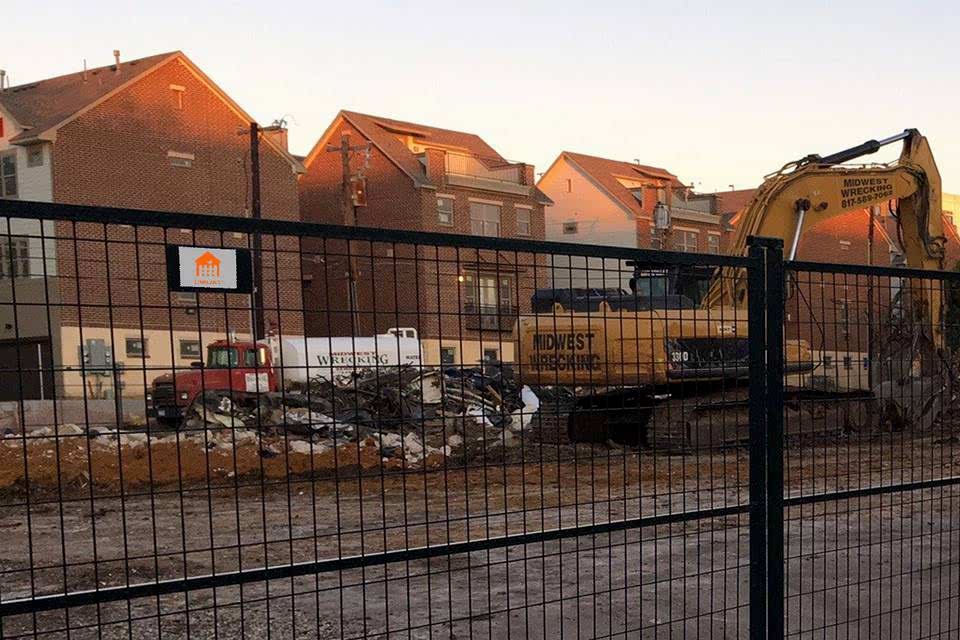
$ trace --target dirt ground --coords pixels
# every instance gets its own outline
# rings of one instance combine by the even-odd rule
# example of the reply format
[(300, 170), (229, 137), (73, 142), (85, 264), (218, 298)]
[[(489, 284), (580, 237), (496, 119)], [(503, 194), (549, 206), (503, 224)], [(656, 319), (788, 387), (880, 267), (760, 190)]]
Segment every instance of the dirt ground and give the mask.
[[(128, 458), (108, 447), (88, 449), (85, 437), (60, 444), (93, 452), (86, 465), (57, 473), (56, 458), (26, 448), (30, 485), (23, 483), (24, 447), (0, 446), (0, 528), (14, 544), (0, 546), (3, 600), (294, 562), (310, 561), (747, 503), (749, 458), (745, 450), (670, 456), (605, 445), (572, 445), (526, 441), (482, 463), (446, 458), (437, 465), (404, 470), (358, 464), (337, 474), (319, 474), (316, 458), (267, 442), (277, 454), (264, 458), (260, 441), (241, 451), (213, 448), (186, 451), (174, 441)], [(526, 637), (747, 638), (749, 543), (747, 515), (734, 515), (387, 565), (232, 587), (4, 619), (3, 637), (95, 638), (267, 637), (285, 638), (434, 637)], [(787, 624), (794, 637), (912, 638), (960, 636), (960, 491), (953, 486), (794, 507), (786, 513)], [(960, 475), (960, 441), (954, 438), (890, 436), (867, 442), (835, 442), (789, 448), (784, 466), (788, 496)], [(33, 471), (44, 460), (53, 475)]]

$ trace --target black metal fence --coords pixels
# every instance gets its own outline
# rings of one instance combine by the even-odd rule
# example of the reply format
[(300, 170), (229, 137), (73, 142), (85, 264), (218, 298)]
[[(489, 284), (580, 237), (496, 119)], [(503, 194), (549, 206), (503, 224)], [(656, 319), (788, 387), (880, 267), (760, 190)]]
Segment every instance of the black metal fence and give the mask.
[(779, 243), (760, 239), (743, 258), (541, 242), (0, 201), (0, 242), (7, 265), (0, 280), (0, 526), (9, 542), (0, 549), (0, 634), (4, 637), (223, 637), (360, 638), (374, 637), (884, 637), (945, 638), (960, 635), (960, 571), (957, 492), (960, 440), (952, 416), (960, 286), (953, 275), (883, 268), (784, 263)]

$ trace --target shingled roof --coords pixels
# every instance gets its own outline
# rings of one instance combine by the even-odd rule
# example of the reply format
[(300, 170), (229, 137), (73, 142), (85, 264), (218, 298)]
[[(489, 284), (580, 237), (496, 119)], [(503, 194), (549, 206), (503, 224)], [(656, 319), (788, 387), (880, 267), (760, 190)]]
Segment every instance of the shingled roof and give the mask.
[[(481, 162), (491, 167), (509, 162), (486, 142), (476, 134), (442, 128), (345, 110), (341, 110), (310, 152), (306, 157), (305, 164), (309, 164), (323, 150), (341, 118), (347, 122), (372, 143), (382, 153), (412, 179), (417, 187), (437, 187), (429, 179), (418, 157), (398, 136), (409, 136), (425, 146), (434, 146), (471, 155)], [(534, 187), (533, 196), (542, 202), (551, 202), (547, 196)]]
[(717, 192), (713, 194), (717, 199), (717, 212), (722, 215), (725, 214), (735, 214), (749, 204), (754, 198), (758, 190), (755, 188), (751, 189), (746, 189)]
[(564, 151), (558, 156), (573, 164), (618, 202), (636, 216), (644, 215), (640, 204), (630, 190), (623, 186), (617, 178), (646, 179), (671, 187), (683, 187), (681, 181), (673, 174), (663, 168), (615, 160), (568, 151)]
[(11, 87), (0, 93), (0, 103), (25, 130), (10, 140), (16, 144), (37, 139), (45, 133), (56, 127), (87, 107), (96, 103), (120, 87), (180, 54), (174, 51), (120, 63), (119, 74), (114, 65), (96, 68)]
[[(52, 139), (56, 130), (125, 87), (143, 77), (155, 69), (175, 59), (179, 59), (187, 66), (242, 119), (252, 121), (251, 117), (209, 78), (181, 51), (173, 51), (119, 63), (119, 69), (114, 64), (10, 87), (0, 93), (0, 104), (24, 130), (9, 140), (15, 144), (28, 144), (38, 140)], [(296, 171), (303, 172), (302, 164), (279, 145), (264, 136), (264, 143), (287, 159)]]

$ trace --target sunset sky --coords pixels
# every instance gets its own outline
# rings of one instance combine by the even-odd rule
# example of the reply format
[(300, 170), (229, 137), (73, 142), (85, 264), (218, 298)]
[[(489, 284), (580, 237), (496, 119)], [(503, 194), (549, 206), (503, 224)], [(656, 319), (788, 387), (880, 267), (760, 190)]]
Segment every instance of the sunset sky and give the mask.
[(960, 88), (957, 2), (623, 2), (479, 2), (321, 2), (243, 3), (187, 2), (137, 3), (91, 0), (24, 3), (4, 16), (1, 63), (14, 85), (56, 75), (111, 63), (115, 47), (125, 60), (180, 48), (247, 110), (264, 124), (285, 115), (290, 124), (291, 150), (306, 153), (340, 108), (478, 133), (509, 159), (534, 163), (542, 172), (562, 149), (665, 167), (701, 191), (751, 187), (789, 160), (811, 153), (826, 153), (915, 126), (930, 138), (948, 191), (960, 192)]

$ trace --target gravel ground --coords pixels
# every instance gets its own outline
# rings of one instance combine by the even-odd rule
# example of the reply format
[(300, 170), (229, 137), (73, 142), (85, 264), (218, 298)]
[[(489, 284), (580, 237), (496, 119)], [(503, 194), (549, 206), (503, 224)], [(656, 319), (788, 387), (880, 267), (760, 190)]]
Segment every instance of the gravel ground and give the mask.
[[(124, 495), (88, 488), (67, 495), (8, 493), (0, 503), (0, 529), (13, 544), (0, 546), (3, 599), (151, 580), (367, 553), (688, 510), (746, 503), (747, 455), (742, 451), (696, 456), (655, 456), (619, 448), (556, 447), (552, 458), (531, 446), (523, 463), (347, 478), (158, 488)], [(409, 638), (516, 637), (747, 638), (748, 531), (746, 515), (643, 528), (304, 577), (151, 598), (10, 618), (3, 622), (3, 637), (95, 638), (349, 638), (372, 637)], [(815, 504), (787, 510), (787, 626), (792, 638), (957, 638), (960, 628), (960, 490), (950, 487)], [(860, 445), (836, 444), (790, 450), (785, 469), (789, 493), (794, 494), (959, 475), (957, 442), (900, 439)]]

